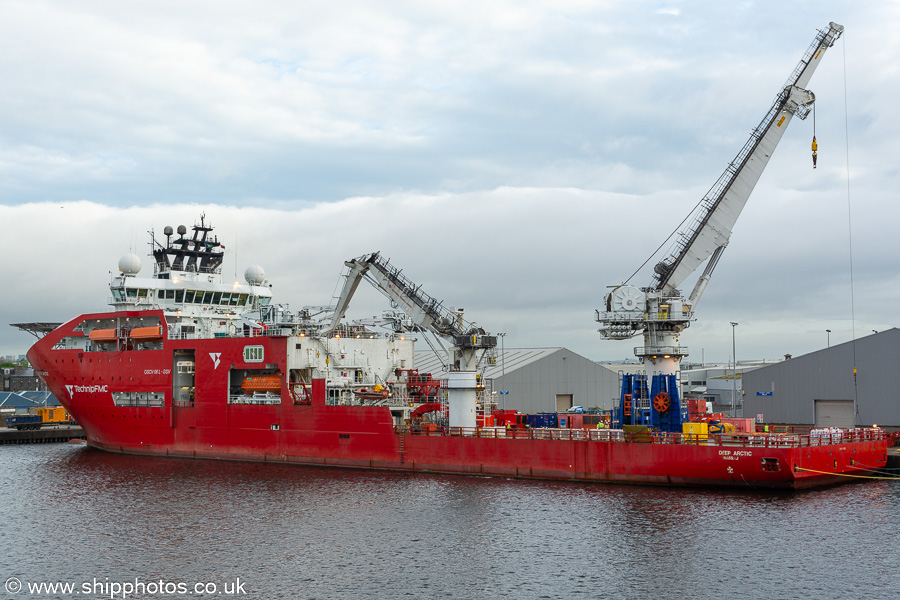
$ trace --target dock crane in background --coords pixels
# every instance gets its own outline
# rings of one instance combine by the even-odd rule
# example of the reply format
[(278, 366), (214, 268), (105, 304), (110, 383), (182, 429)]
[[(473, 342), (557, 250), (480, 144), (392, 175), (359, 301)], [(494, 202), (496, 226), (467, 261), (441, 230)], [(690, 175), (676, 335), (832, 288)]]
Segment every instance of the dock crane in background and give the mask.
[[(614, 287), (605, 297), (605, 308), (595, 311), (595, 318), (600, 324), (599, 331), (605, 339), (624, 340), (643, 333), (643, 346), (635, 348), (634, 353), (646, 367), (647, 374), (624, 375), (620, 394), (619, 413), (623, 425), (648, 425), (669, 431), (681, 431), (682, 418), (677, 383), (680, 360), (689, 353), (687, 348), (679, 345), (679, 334), (690, 325), (698, 303), (729, 240), (734, 225), (792, 117), (806, 118), (816, 98), (805, 88), (826, 51), (842, 34), (844, 27), (832, 22), (827, 29), (820, 30), (761, 122), (732, 162), (683, 223), (688, 225), (686, 229), (673, 234), (674, 240), (664, 258), (655, 265), (651, 286), (640, 288), (624, 283)], [(678, 288), (705, 260), (706, 266), (686, 299)]]
[[(377, 252), (344, 262), (348, 269), (343, 287), (334, 309), (331, 323), (320, 331), (323, 336), (331, 335), (337, 328), (360, 282), (365, 278), (392, 302), (394, 306), (408, 315), (416, 331), (433, 332), (444, 353), (444, 360), (448, 376), (449, 427), (476, 428), (477, 370), (486, 353), (497, 346), (497, 338), (463, 319), (463, 309), (450, 310), (442, 306), (441, 302), (425, 293)], [(442, 345), (441, 340), (447, 341), (449, 347)]]

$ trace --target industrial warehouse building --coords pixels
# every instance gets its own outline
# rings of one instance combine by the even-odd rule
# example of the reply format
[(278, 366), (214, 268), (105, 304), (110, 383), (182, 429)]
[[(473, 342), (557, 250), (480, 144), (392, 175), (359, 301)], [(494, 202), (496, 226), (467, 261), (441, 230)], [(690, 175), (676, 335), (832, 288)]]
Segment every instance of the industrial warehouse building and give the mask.
[(22, 392), (0, 392), (0, 427), (4, 427), (6, 418), (12, 416), (18, 411), (45, 406), (59, 406), (57, 399), (48, 391), (37, 392), (33, 391), (24, 391)]
[[(550, 348), (498, 349), (496, 362), (485, 369), (485, 392), (495, 399), (498, 408), (513, 409), (528, 413), (563, 411), (574, 406), (609, 409), (616, 405), (619, 393), (619, 376), (617, 371), (621, 366), (605, 367), (564, 348)], [(439, 358), (430, 349), (415, 352), (415, 364), (420, 373), (430, 373), (437, 378), (444, 378), (446, 374)], [(632, 365), (638, 369), (642, 365)]]
[(900, 330), (895, 328), (889, 330), (751, 371), (743, 373), (744, 415), (751, 418), (761, 414), (765, 422), (787, 424), (845, 427), (879, 425), (893, 428), (900, 427), (900, 367)]

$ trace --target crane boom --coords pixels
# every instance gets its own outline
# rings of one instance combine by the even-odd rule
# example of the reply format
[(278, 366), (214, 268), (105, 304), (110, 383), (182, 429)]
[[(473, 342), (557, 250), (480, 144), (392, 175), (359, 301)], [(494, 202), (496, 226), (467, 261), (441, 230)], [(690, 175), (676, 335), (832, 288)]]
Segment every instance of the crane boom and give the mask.
[(364, 278), (371, 283), (394, 304), (402, 310), (418, 328), (448, 339), (456, 346), (465, 347), (473, 345), (472, 337), (481, 337), (482, 341), (473, 343), (478, 347), (496, 347), (496, 336), (486, 336), (484, 330), (463, 320), (463, 309), (452, 310), (445, 308), (441, 302), (421, 290), (421, 286), (414, 284), (377, 251), (345, 262), (348, 271), (345, 277), (345, 282), (334, 310), (332, 321), (323, 331), (323, 335), (328, 335), (336, 329), (360, 283)]
[[(653, 288), (671, 293), (712, 254), (727, 245), (734, 225), (794, 114), (805, 120), (815, 96), (805, 88), (827, 49), (831, 47), (844, 30), (842, 26), (832, 22), (828, 28), (819, 32), (769, 109), (744, 146), (700, 203), (688, 231), (680, 235), (666, 257), (655, 266)], [(705, 280), (696, 287), (691, 295), (691, 304), (696, 304), (712, 271), (705, 274)]]
[(475, 410), (477, 386), (477, 368), (486, 351), (497, 346), (497, 337), (489, 335), (481, 328), (464, 320), (462, 309), (452, 310), (445, 308), (441, 302), (424, 292), (378, 252), (344, 262), (348, 269), (343, 287), (335, 307), (331, 323), (321, 331), (323, 335), (329, 335), (336, 329), (360, 283), (364, 278), (371, 283), (397, 307), (407, 314), (417, 329), (430, 332), (448, 341), (451, 347), (447, 357), (449, 411), (450, 427), (476, 427)]

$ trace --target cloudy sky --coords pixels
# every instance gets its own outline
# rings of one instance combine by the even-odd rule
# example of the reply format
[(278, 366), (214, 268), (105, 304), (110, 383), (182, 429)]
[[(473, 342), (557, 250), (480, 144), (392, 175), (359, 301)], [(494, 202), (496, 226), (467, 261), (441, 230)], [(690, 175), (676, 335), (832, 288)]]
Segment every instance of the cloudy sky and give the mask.
[[(0, 354), (23, 354), (33, 339), (6, 323), (58, 320), (107, 307), (109, 277), (121, 255), (133, 250), (147, 260), (147, 230), (193, 223), (204, 212), (227, 247), (226, 278), (240, 276), (248, 264), (262, 264), (279, 300), (297, 306), (330, 304), (345, 260), (378, 249), (424, 289), (492, 332), (507, 332), (506, 347), (565, 346), (595, 360), (629, 358), (637, 341), (602, 341), (593, 316), (609, 286), (627, 280), (679, 224), (740, 149), (817, 33), (832, 20), (846, 26), (845, 36), (827, 54), (809, 86), (815, 93), (819, 168), (811, 169), (812, 118), (793, 121), (734, 231), (690, 329), (681, 337), (693, 360), (728, 361), (734, 320), (739, 360), (801, 354), (835, 344), (896, 326), (900, 276), (890, 243), (900, 234), (896, 143), (900, 4), (831, 1), (765, 2), (498, 1), (494, 2), (152, 2), (4, 0), (0, 4), (0, 267), (4, 283), (0, 315)], [(371, 317), (389, 306), (374, 290), (364, 289), (348, 312), (350, 318)], [(645, 269), (631, 283), (647, 286), (652, 278)]]

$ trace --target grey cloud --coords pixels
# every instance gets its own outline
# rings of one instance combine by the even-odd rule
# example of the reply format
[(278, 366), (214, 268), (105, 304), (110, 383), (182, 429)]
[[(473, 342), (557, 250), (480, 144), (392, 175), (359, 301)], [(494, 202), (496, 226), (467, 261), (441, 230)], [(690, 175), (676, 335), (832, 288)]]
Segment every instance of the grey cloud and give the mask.
[[(508, 345), (566, 345), (594, 359), (630, 357), (633, 343), (600, 342), (592, 316), (608, 286), (627, 278), (672, 230), (736, 154), (819, 27), (835, 19), (848, 30), (814, 77), (821, 167), (812, 171), (809, 154), (812, 122), (794, 122), (751, 199), (700, 307), (699, 320), (683, 337), (696, 359), (728, 359), (732, 320), (741, 322), (739, 356), (770, 357), (820, 348), (828, 327), (834, 344), (857, 332), (894, 326), (884, 305), (896, 299), (900, 285), (884, 244), (896, 237), (897, 171), (892, 165), (897, 123), (886, 101), (898, 87), (894, 36), (900, 8), (859, 5), (848, 15), (840, 2), (803, 2), (781, 7), (778, 20), (765, 3), (726, 4), (706, 2), (652, 9), (638, 2), (599, 7), (561, 3), (378, 7), (363, 2), (313, 7), (274, 2), (266, 15), (229, 2), (190, 5), (7, 3), (0, 29), (0, 218), (5, 225), (0, 247), (7, 258), (1, 271), (9, 287), (0, 323), (53, 319), (105, 308), (109, 269), (131, 247), (145, 256), (145, 230), (194, 220), (204, 209), (227, 242), (236, 235), (240, 275), (250, 262), (265, 265), (280, 298), (295, 305), (328, 302), (344, 259), (381, 249), (433, 295), (466, 308), (469, 316), (493, 331), (509, 330)], [(24, 352), (29, 336), (0, 327), (0, 353)], [(856, 323), (849, 318), (849, 214), (853, 223)], [(361, 296), (356, 317), (377, 314), (385, 306), (379, 295)], [(851, 180), (848, 207), (843, 102), (846, 78)], [(634, 282), (650, 283), (645, 271)]]

